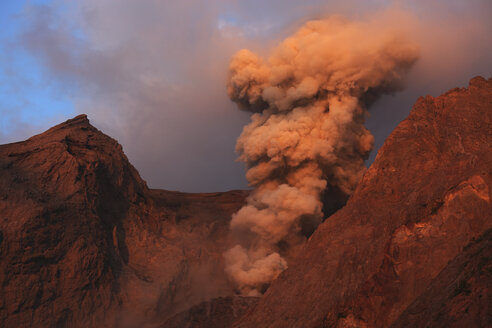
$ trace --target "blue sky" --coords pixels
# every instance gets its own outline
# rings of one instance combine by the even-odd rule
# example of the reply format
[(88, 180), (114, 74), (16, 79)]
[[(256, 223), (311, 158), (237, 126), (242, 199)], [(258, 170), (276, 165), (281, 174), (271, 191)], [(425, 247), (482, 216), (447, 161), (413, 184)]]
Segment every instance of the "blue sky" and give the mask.
[(128, 157), (151, 187), (187, 191), (214, 191), (245, 188), (244, 167), (236, 161), (235, 141), (249, 120), (249, 114), (241, 111), (228, 99), (225, 88), (229, 59), (237, 51), (245, 47), (263, 56), (275, 45), (307, 20), (337, 14), (354, 20), (394, 6), (415, 16), (420, 25), (415, 34), (423, 54), (408, 76), (407, 87), (403, 92), (381, 98), (370, 110), (371, 115), (366, 125), (374, 133), (377, 149), (396, 125), (407, 116), (412, 105), (419, 96), (428, 94), (436, 96), (450, 88), (466, 86), (469, 79), (476, 75), (491, 76), (492, 30), (492, 0), (304, 0), (188, 0), (184, 1), (126, 0), (51, 0), (37, 1), (1, 0), (0, 8), (0, 144), (25, 139), (80, 113), (87, 113), (92, 124), (119, 141)]
[[(59, 81), (48, 78), (42, 62), (33, 54), (26, 51), (18, 41), (26, 25), (23, 16), (27, 3), (22, 1), (0, 1), (0, 20), (3, 24), (0, 33), (0, 143), (14, 141), (18, 138), (26, 138), (18, 127), (28, 125), (32, 127), (28, 131), (40, 130), (66, 117), (74, 114), (74, 105)], [(51, 1), (36, 1), (31, 3), (38, 5), (49, 4)]]

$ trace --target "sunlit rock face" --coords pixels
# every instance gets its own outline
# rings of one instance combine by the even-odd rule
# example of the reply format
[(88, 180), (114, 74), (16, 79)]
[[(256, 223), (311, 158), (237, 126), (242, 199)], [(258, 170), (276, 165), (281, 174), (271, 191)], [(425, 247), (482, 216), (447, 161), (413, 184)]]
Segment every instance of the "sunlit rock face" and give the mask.
[(492, 231), (490, 228), (487, 232), (466, 246), (460, 254), (448, 264), (430, 284), (425, 291), (415, 299), (393, 323), (392, 327), (439, 327), (486, 327), (491, 325), (490, 306), (492, 299), (492, 278)]
[[(487, 288), (491, 286), (490, 260), (483, 241), (471, 251), (463, 250), (475, 240), (490, 239), (486, 231), (492, 228), (492, 208), (490, 199), (492, 188), (492, 81), (477, 77), (471, 80), (468, 88), (454, 89), (438, 97), (421, 97), (414, 106), (409, 116), (394, 130), (380, 150), (374, 163), (365, 174), (345, 207), (326, 220), (313, 234), (293, 264), (277, 278), (256, 307), (245, 315), (234, 327), (411, 327), (417, 327), (428, 318), (430, 327), (484, 327), (490, 325), (490, 293)], [(445, 326), (439, 320), (440, 315), (447, 318)], [(465, 266), (459, 270), (455, 267), (460, 263)]]
[(277, 327), (420, 327), (425, 323), (432, 327), (490, 327), (490, 269), (492, 164), (492, 81), (477, 77), (464, 89), (454, 89), (439, 97), (420, 98), (407, 118), (393, 132), (345, 206), (319, 226), (287, 270), (281, 273), (261, 299), (232, 296), (235, 291), (224, 270), (223, 253), (235, 244), (229, 237), (231, 215), (244, 206), (247, 191), (194, 194), (149, 189), (129, 162), (117, 142), (90, 125), (86, 116), (79, 116), (23, 142), (0, 146), (0, 327), (164, 327), (185, 324), (191, 327)]
[(232, 294), (232, 288), (224, 274), (222, 254), (229, 246), (227, 239), (230, 215), (242, 205), (247, 192), (233, 191), (224, 193), (190, 194), (149, 189), (125, 156), (119, 144), (90, 125), (86, 116), (79, 116), (23, 142), (0, 146), (0, 327), (133, 327), (155, 322), (160, 323), (168, 317), (193, 305), (212, 298)]

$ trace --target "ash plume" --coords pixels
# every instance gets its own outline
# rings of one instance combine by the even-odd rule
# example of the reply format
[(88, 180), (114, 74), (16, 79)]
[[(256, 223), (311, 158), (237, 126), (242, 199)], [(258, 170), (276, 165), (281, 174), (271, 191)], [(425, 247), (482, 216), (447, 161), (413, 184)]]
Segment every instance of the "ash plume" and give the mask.
[(364, 126), (367, 107), (382, 94), (395, 92), (402, 88), (402, 77), (417, 59), (419, 53), (417, 45), (407, 38), (403, 28), (396, 28), (380, 17), (366, 21), (352, 22), (339, 17), (309, 21), (292, 36), (283, 41), (266, 60), (247, 50), (242, 50), (235, 54), (230, 64), (227, 91), (229, 96), (241, 109), (253, 112), (250, 123), (245, 127), (237, 141), (236, 149), (247, 168), (246, 178), (254, 189), (245, 206), (232, 216), (231, 229), (238, 243), (225, 253), (226, 270), (241, 294), (258, 295), (287, 267), (287, 260), (293, 256), (308, 236), (302, 229), (307, 224), (315, 228), (327, 213), (323, 213), (326, 191), (335, 190), (345, 198), (352, 193), (365, 170), (364, 162), (373, 147), (373, 136)]

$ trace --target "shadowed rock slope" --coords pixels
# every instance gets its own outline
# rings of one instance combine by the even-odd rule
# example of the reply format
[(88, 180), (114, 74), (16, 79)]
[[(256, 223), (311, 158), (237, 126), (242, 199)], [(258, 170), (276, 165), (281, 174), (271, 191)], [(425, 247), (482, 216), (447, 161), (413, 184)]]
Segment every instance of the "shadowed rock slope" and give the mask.
[(161, 323), (168, 317), (210, 298), (231, 295), (233, 291), (223, 272), (222, 252), (230, 246), (227, 239), (230, 217), (243, 203), (246, 193), (242, 191), (202, 194), (189, 194), (159, 190), (149, 190), (134, 168), (130, 165), (119, 144), (90, 125), (86, 115), (72, 119), (26, 141), (0, 146), (0, 327), (141, 327), (151, 323)]
[(346, 206), (325, 221), (313, 234), (298, 257), (260, 299), (229, 296), (235, 293), (223, 271), (222, 253), (232, 246), (227, 234), (231, 215), (243, 205), (247, 191), (194, 194), (149, 189), (128, 161), (119, 144), (90, 125), (86, 115), (79, 116), (26, 141), (0, 146), (0, 327), (255, 327), (491, 327), (491, 247), (492, 207), (490, 202), (492, 183), (492, 81), (477, 77), (464, 89), (454, 89), (439, 97), (420, 98), (407, 118), (392, 133)]
[[(491, 309), (490, 234), (484, 234), (492, 225), (491, 190), (492, 186), (492, 81), (478, 77), (471, 80), (468, 88), (454, 89), (436, 98), (428, 96), (420, 98), (414, 106), (408, 118), (401, 122), (388, 138), (345, 207), (326, 220), (313, 234), (294, 263), (276, 279), (256, 306), (247, 312), (234, 327), (307, 327), (458, 327), (491, 327)], [(465, 247), (474, 240), (482, 238), (482, 242)]]
[(196, 305), (187, 310), (180, 313), (167, 320), (160, 328), (230, 328), (234, 321), (241, 317), (251, 306), (257, 303), (258, 299), (257, 297), (230, 296), (213, 299)]

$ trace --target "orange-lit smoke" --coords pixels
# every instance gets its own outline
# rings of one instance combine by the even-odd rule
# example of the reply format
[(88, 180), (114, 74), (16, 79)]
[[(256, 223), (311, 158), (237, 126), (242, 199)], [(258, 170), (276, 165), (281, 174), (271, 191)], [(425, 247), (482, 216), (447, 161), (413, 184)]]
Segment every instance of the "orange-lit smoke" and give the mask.
[(380, 17), (363, 22), (351, 22), (339, 17), (309, 21), (292, 36), (284, 40), (265, 61), (248, 50), (240, 50), (231, 60), (227, 89), (229, 97), (242, 109), (254, 112), (250, 123), (244, 129), (237, 142), (236, 148), (248, 168), (246, 176), (249, 184), (255, 188), (244, 207), (232, 216), (231, 228), (239, 244), (225, 253), (226, 270), (242, 294), (257, 295), (287, 267), (286, 257), (306, 239), (300, 233), (303, 219), (317, 226), (323, 219), (322, 193), (328, 188), (334, 188), (346, 195), (351, 194), (365, 170), (364, 162), (373, 146), (373, 136), (364, 126), (367, 106), (381, 94), (394, 92), (400, 89), (402, 76), (418, 58), (418, 46), (407, 38), (403, 28), (396, 28)]

